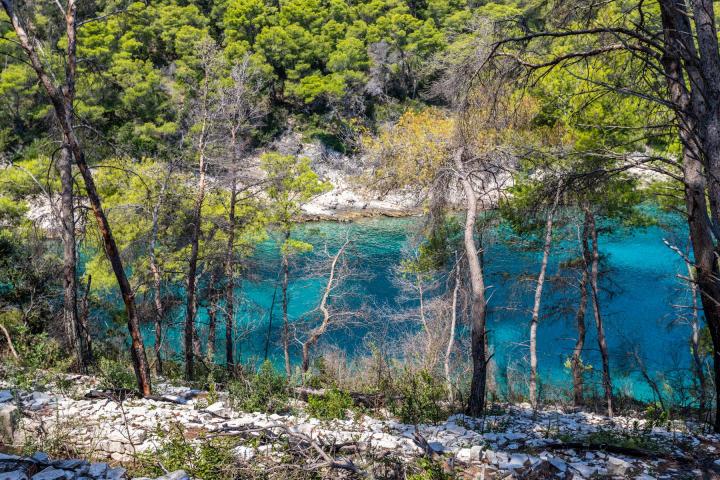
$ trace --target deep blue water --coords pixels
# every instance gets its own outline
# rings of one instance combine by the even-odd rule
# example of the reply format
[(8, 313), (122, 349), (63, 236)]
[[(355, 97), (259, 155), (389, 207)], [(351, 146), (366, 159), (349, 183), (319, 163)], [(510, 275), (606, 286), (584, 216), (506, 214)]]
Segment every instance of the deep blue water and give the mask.
[[(669, 378), (673, 375), (688, 378), (690, 328), (686, 321), (690, 314), (687, 284), (676, 276), (687, 274), (683, 260), (662, 242), (665, 238), (682, 249), (686, 248), (686, 234), (681, 222), (676, 221), (663, 227), (629, 228), (608, 224), (600, 236), (600, 251), (604, 255), (601, 300), (616, 390), (645, 399), (649, 399), (650, 391), (636, 373), (630, 354), (635, 349), (651, 373), (659, 378)], [(348, 234), (353, 241), (347, 256), (355, 274), (338, 298), (350, 308), (364, 307), (369, 313), (350, 328), (334, 332), (327, 340), (345, 350), (348, 356), (367, 353), (367, 338), (374, 333), (388, 338), (396, 334), (391, 321), (392, 313), (414, 305), (403, 297), (393, 278), (393, 271), (403, 257), (403, 252), (418, 230), (421, 220), (414, 218), (395, 219), (380, 218), (360, 220), (349, 224), (325, 222), (300, 225), (293, 236), (314, 244), (314, 252), (299, 257), (293, 265), (289, 309), (291, 319), (302, 319), (316, 308), (325, 279), (321, 277), (306, 278), (308, 266), (325, 255), (325, 250), (334, 253)], [(501, 230), (486, 247), (485, 261), (490, 310), (488, 326), (500, 385), (508, 371), (526, 371), (528, 325), (534, 285), (540, 260), (539, 250)], [(538, 335), (540, 377), (546, 385), (569, 386), (572, 379), (565, 363), (575, 343), (575, 315), (579, 296), (572, 276), (557, 277), (561, 262), (577, 254), (577, 241), (573, 239), (573, 226), (564, 230), (565, 239), (555, 245), (550, 262)], [(253, 258), (249, 260), (238, 293), (242, 303), (236, 318), (238, 328), (248, 333), (237, 347), (245, 361), (256, 361), (263, 357), (271, 305), (276, 294), (270, 352), (271, 358), (280, 363), (280, 329), (282, 321), (280, 290), (276, 289), (279, 267), (277, 244), (271, 239), (261, 245)], [(599, 355), (591, 307), (588, 303), (585, 361), (599, 373)], [(217, 355), (224, 353), (223, 318), (219, 317)], [(177, 328), (169, 335), (169, 343), (179, 350), (183, 338)], [(198, 318), (201, 332), (208, 316), (202, 307)], [(152, 334), (149, 328), (146, 333), (148, 344), (152, 344)], [(181, 321), (184, 311), (178, 308), (176, 320)]]

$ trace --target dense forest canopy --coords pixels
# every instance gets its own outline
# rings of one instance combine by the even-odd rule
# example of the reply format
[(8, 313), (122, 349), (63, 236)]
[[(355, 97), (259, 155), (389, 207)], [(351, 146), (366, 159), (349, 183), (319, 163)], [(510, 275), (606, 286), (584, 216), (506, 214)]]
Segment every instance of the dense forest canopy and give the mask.
[[(352, 239), (317, 256), (311, 273), (321, 282), (318, 305), (302, 323), (291, 320), (288, 290), (313, 245), (294, 236), (307, 204), (334, 189), (338, 174), (358, 189), (380, 196), (393, 192), (412, 196), (425, 221), (412, 249), (397, 269), (398, 282), (417, 302), (413, 333), (424, 381), (439, 383), (439, 394), (475, 415), (482, 414), (493, 387), (493, 354), (486, 321), (488, 313), (485, 243), (500, 226), (530, 239), (542, 258), (532, 278), (533, 304), (528, 309), (528, 378), (520, 390), (534, 406), (541, 402), (536, 336), (543, 319), (543, 290), (556, 244), (573, 241), (578, 254), (561, 262), (575, 300), (577, 340), (568, 361), (574, 387), (567, 397), (583, 405), (590, 368), (582, 360), (587, 348), (599, 349), (602, 403), (611, 417), (616, 396), (604, 328), (602, 236), (608, 223), (639, 226), (659, 223), (659, 211), (682, 215), (689, 229), (689, 242), (670, 246), (688, 266), (682, 282), (693, 302), (687, 383), (693, 391), (692, 408), (710, 412), (720, 390), (720, 269), (717, 261), (720, 215), (720, 58), (713, 1), (683, 0), (583, 2), (424, 0), (296, 0), (2, 1), (0, 49), (0, 325), (8, 358), (27, 369), (42, 360), (85, 372), (121, 358), (132, 364), (140, 393), (150, 396), (153, 376), (183, 370), (186, 381), (206, 381), (208, 374), (233, 378), (244, 369), (236, 314), (242, 307), (241, 278), (252, 279), (253, 252), (271, 236), (278, 246), (277, 283), (272, 302), (282, 326), (276, 338), (266, 340), (282, 347), (286, 377), (305, 384), (314, 369), (310, 362), (328, 332), (381, 313), (351, 312), (339, 293), (353, 271), (346, 258)], [(183, 344), (173, 349), (166, 345), (167, 332), (181, 316)], [(101, 316), (124, 328), (118, 332), (101, 331), (93, 320)], [(310, 143), (323, 153), (313, 160), (299, 154)], [(597, 346), (585, 345), (587, 328), (596, 332)], [(197, 321), (200, 309), (209, 322), (200, 335)], [(328, 175), (327, 158), (345, 161)], [(662, 405), (665, 394), (650, 380), (655, 397)], [(74, 354), (64, 364), (58, 345)], [(225, 352), (214, 352), (221, 331)], [(650, 378), (636, 353), (637, 366)]]

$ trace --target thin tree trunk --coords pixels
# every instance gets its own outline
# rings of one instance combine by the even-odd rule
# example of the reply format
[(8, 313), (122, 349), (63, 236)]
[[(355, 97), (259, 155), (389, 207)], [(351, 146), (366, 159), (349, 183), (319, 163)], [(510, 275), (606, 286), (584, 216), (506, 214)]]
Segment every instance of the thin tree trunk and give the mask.
[(60, 151), (57, 167), (61, 183), (61, 217), (63, 252), (63, 322), (67, 346), (73, 351), (79, 372), (85, 373), (87, 369), (87, 359), (80, 330), (77, 299), (77, 260), (75, 230), (73, 182), (72, 169), (72, 158), (68, 147), (63, 146)]
[(75, 0), (68, 0), (65, 12), (67, 47), (65, 85), (58, 87), (53, 83), (35, 49), (35, 43), (29, 37), (13, 8), (11, 0), (0, 0), (16, 34), (18, 42), (27, 55), (31, 65), (50, 100), (66, 141), (84, 181), (88, 198), (98, 225), (106, 255), (110, 262), (117, 280), (126, 311), (128, 329), (131, 337), (131, 355), (140, 393), (145, 396), (151, 395), (151, 382), (148, 365), (140, 333), (139, 322), (134, 299), (134, 293), (128, 281), (116, 243), (96, 189), (92, 173), (86, 161), (82, 147), (76, 136), (72, 122), (75, 87), (76, 59), (76, 18), (77, 8)]
[(162, 334), (162, 321), (164, 317), (164, 309), (161, 290), (162, 278), (156, 257), (155, 250), (157, 242), (159, 229), (159, 218), (166, 192), (172, 172), (172, 165), (169, 165), (166, 177), (161, 187), (159, 194), (158, 199), (153, 208), (152, 215), (152, 225), (150, 242), (148, 251), (150, 267), (153, 280), (152, 284), (154, 305), (155, 309), (155, 343), (154, 347), (155, 359), (155, 367), (156, 373), (162, 375), (163, 371), (161, 348), (163, 339)]
[(193, 211), (193, 222), (190, 242), (191, 250), (188, 268), (185, 331), (185, 376), (187, 380), (192, 380), (194, 373), (194, 357), (197, 352), (198, 343), (195, 338), (195, 319), (197, 307), (196, 298), (197, 265), (198, 261), (203, 206), (205, 194), (206, 170), (205, 144), (208, 126), (208, 99), (209, 79), (207, 71), (203, 82), (202, 117), (198, 147), (199, 161), (199, 176), (196, 196)]
[(81, 306), (79, 316), (80, 335), (84, 342), (85, 352), (88, 360), (88, 364), (94, 364), (94, 357), (89, 327), (89, 297), (91, 286), (92, 276), (88, 275), (85, 291), (81, 302)]
[(206, 350), (206, 356), (208, 364), (210, 365), (214, 364), (216, 334), (217, 324), (216, 320), (217, 314), (217, 305), (218, 297), (217, 290), (212, 286), (212, 292), (210, 298), (210, 304), (208, 310), (208, 317), (209, 321), (208, 332), (208, 336)]
[(226, 287), (225, 297), (226, 307), (225, 338), (226, 344), (226, 366), (229, 371), (233, 371), (235, 364), (233, 329), (234, 329), (235, 285), (234, 277), (235, 273), (234, 249), (236, 222), (237, 181), (235, 175), (233, 176), (231, 187), (229, 214), (228, 218), (229, 226), (225, 265)]
[(613, 401), (612, 384), (609, 367), (609, 357), (602, 317), (600, 312), (598, 282), (599, 264), (598, 235), (594, 215), (590, 209), (586, 206), (585, 213), (587, 217), (592, 247), (592, 251), (590, 275), (591, 296), (594, 316), (597, 333), (598, 346), (600, 351), (602, 364), (602, 380), (607, 406), (607, 412), (609, 417), (613, 417)]
[(283, 270), (281, 269), (276, 280), (269, 312), (268, 326), (265, 344), (264, 353), (264, 361), (267, 361), (269, 354), (269, 349), (272, 331), (272, 327), (276, 298), (277, 290), (279, 282), (279, 277)]
[[(692, 301), (691, 340), (691, 348), (695, 373), (698, 382), (699, 398), (699, 409), (701, 413), (705, 411), (705, 402), (706, 382), (704, 368), (700, 353), (700, 330), (698, 318), (698, 303), (697, 286), (692, 279), (690, 283)], [(694, 279), (694, 271), (691, 265), (687, 263), (689, 278)]]
[(559, 201), (561, 189), (558, 188), (552, 208), (547, 214), (545, 229), (545, 235), (541, 265), (540, 271), (538, 275), (531, 320), (530, 325), (530, 372), (529, 395), (531, 405), (535, 408), (538, 402), (537, 395), (537, 329), (542, 295), (548, 262), (552, 244), (553, 217)]
[[(285, 369), (287, 378), (290, 379), (291, 375), (291, 367), (289, 349), (289, 329), (288, 306), (288, 295), (289, 273), (289, 260), (287, 252), (283, 252), (282, 263), (282, 272), (283, 276), (282, 283), (282, 300), (283, 322), (283, 334), (282, 338), (285, 364)], [(290, 232), (288, 230), (285, 235), (285, 241), (289, 240), (290, 236)]]
[(332, 259), (330, 268), (329, 277), (320, 302), (319, 309), (323, 316), (323, 319), (320, 325), (311, 331), (302, 346), (302, 373), (305, 374), (309, 370), (310, 356), (310, 349), (317, 343), (320, 338), (327, 330), (330, 325), (332, 318), (331, 312), (328, 307), (328, 300), (336, 282), (337, 263), (343, 254), (349, 242), (348, 238)]
[(585, 320), (588, 296), (587, 290), (589, 261), (589, 250), (587, 245), (589, 234), (589, 228), (587, 216), (583, 223), (582, 235), (580, 239), (583, 262), (583, 269), (579, 286), (580, 299), (578, 309), (576, 315), (577, 335), (578, 335), (574, 349), (571, 362), (573, 379), (573, 397), (575, 406), (581, 406), (584, 402), (584, 370), (582, 358), (586, 334), (586, 327)]
[(456, 324), (457, 324), (457, 303), (460, 286), (460, 266), (456, 259), (455, 272), (455, 284), (453, 290), (451, 308), (451, 321), (449, 329), (449, 335), (447, 347), (445, 352), (444, 365), (444, 370), (446, 382), (446, 386), (448, 391), (448, 398), (451, 403), (454, 401), (454, 394), (451, 376), (450, 362), (453, 349), (454, 349)]
[(20, 360), (16, 350), (15, 349), (10, 335), (7, 329), (1, 323), (0, 325), (0, 331), (2, 331), (8, 345), (8, 347), (11, 353), (16, 360)]
[(480, 257), (480, 253), (476, 247), (474, 234), (477, 211), (477, 198), (471, 182), (464, 170), (462, 158), (464, 149), (460, 148), (454, 153), (454, 161), (457, 172), (466, 197), (466, 218), (464, 230), (464, 245), (468, 263), (472, 297), (471, 312), (471, 342), (472, 374), (470, 394), (468, 408), (468, 414), (472, 416), (481, 416), (484, 412), (487, 378), (486, 335), (486, 304), (484, 279)]

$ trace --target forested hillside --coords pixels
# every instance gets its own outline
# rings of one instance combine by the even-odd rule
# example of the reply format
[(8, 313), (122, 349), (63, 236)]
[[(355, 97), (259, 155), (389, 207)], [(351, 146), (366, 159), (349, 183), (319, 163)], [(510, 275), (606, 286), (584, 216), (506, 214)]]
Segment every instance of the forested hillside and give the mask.
[[(299, 405), (314, 418), (345, 418), (348, 409), (392, 416), (408, 424), (438, 423), (457, 412), (484, 419), (501, 403), (524, 403), (535, 413), (552, 404), (601, 412), (608, 417), (644, 414), (644, 430), (625, 439), (584, 437), (575, 442), (557, 436), (558, 450), (612, 444), (611, 453), (661, 457), (667, 437), (650, 438), (655, 426), (672, 433), (678, 418), (686, 431), (720, 430), (720, 63), (715, 2), (707, 0), (509, 1), (421, 0), (106, 0), (0, 0), (0, 366), (0, 378), (24, 408), (34, 409), (34, 392), (63, 388), (54, 377), (70, 373), (87, 375), (96, 389), (87, 397), (185, 403), (167, 382), (206, 390), (207, 404), (235, 410), (286, 414)], [(415, 443), (428, 463), (380, 476), (377, 456), (366, 467), (334, 459), (341, 449), (272, 429), (262, 434), (286, 441), (293, 460), (280, 462), (289, 472), (309, 448), (320, 456), (311, 471), (391, 479), (422, 470), (417, 478), (456, 478), (416, 428)], [(222, 473), (203, 469), (207, 445), (192, 437), (187, 455), (197, 455), (191, 474), (201, 478), (255, 478), (243, 469)], [(412, 219), (330, 224), (315, 221), (316, 202), (337, 221), (379, 214), (383, 204)], [(166, 468), (139, 454), (128, 432), (133, 451), (114, 451), (119, 462), (132, 461), (139, 473), (161, 474)], [(674, 451), (668, 459), (709, 472), (709, 455)], [(176, 448), (189, 437), (165, 430), (163, 448)], [(530, 460), (518, 468), (534, 479), (539, 467)], [(160, 449), (168, 462), (178, 453)], [(498, 471), (513, 471), (499, 460)]]

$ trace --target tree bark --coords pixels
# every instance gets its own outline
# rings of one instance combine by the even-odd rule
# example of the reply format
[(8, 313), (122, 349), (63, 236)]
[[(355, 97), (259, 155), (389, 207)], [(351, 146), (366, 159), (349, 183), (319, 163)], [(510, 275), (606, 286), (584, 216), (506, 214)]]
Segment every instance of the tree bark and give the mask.
[(698, 297), (697, 286), (694, 282), (694, 271), (691, 264), (687, 264), (689, 278), (691, 279), (690, 284), (692, 305), (691, 322), (691, 349), (695, 373), (698, 384), (698, 403), (701, 414), (705, 411), (706, 406), (705, 401), (706, 388), (706, 383), (704, 367), (700, 352), (700, 329), (698, 315)]
[(194, 373), (194, 358), (198, 345), (195, 336), (195, 319), (197, 308), (196, 291), (197, 269), (202, 218), (202, 212), (205, 194), (206, 174), (206, 161), (205, 152), (208, 121), (209, 72), (206, 71), (203, 83), (201, 122), (197, 151), (199, 157), (198, 162), (199, 176), (196, 196), (193, 209), (193, 220), (190, 243), (191, 251), (188, 264), (188, 268), (185, 329), (184, 328), (185, 370), (185, 380), (192, 380)]
[(612, 384), (609, 366), (609, 357), (602, 316), (600, 311), (598, 281), (599, 267), (599, 260), (598, 237), (595, 216), (589, 208), (585, 206), (585, 213), (589, 228), (590, 238), (592, 245), (590, 275), (590, 282), (591, 296), (593, 311), (597, 333), (598, 346), (601, 354), (602, 370), (602, 380), (607, 408), (607, 413), (609, 417), (613, 417), (613, 399)]
[[(283, 277), (282, 282), (282, 300), (283, 322), (283, 334), (282, 336), (285, 366), (286, 375), (289, 380), (292, 374), (291, 367), (289, 349), (289, 332), (288, 303), (289, 268), (289, 262), (288, 253), (284, 251), (282, 257), (282, 273)], [(290, 235), (289, 229), (285, 234), (285, 242), (289, 241)]]
[[(718, 223), (718, 182), (717, 169), (720, 165), (720, 156), (716, 148), (720, 133), (716, 128), (706, 129), (702, 123), (708, 120), (707, 101), (713, 99), (714, 118), (718, 116), (718, 105), (716, 93), (707, 92), (705, 78), (698, 70), (696, 45), (684, 3), (677, 0), (659, 0), (665, 48), (662, 64), (670, 98), (674, 106), (683, 150), (683, 175), (686, 211), (695, 264), (695, 280), (713, 345), (713, 364), (715, 383), (715, 399), (720, 398), (720, 275), (714, 238), (713, 222)], [(699, 1), (704, 9), (695, 21), (702, 23), (703, 34), (697, 39), (706, 60), (715, 63), (717, 59), (708, 58), (717, 53), (717, 33), (714, 26), (712, 2)], [(720, 401), (716, 401), (714, 431), (720, 433)], [(717, 76), (708, 78), (716, 91), (719, 87)], [(714, 136), (709, 149), (704, 143), (708, 136)], [(715, 30), (715, 34), (708, 34), (707, 28)], [(708, 210), (713, 215), (713, 221), (708, 217)], [(686, 75), (690, 82), (690, 87), (686, 81)], [(708, 70), (715, 68), (709, 65)]]
[(450, 362), (455, 340), (455, 333), (457, 321), (457, 303), (460, 286), (460, 266), (456, 259), (455, 272), (455, 284), (453, 288), (451, 307), (451, 321), (449, 329), (448, 344), (445, 352), (444, 365), (444, 370), (446, 382), (446, 386), (448, 391), (448, 398), (451, 403), (454, 401), (454, 394), (451, 373)]
[(218, 299), (217, 290), (212, 287), (212, 292), (210, 298), (210, 304), (208, 310), (208, 317), (209, 321), (208, 332), (208, 336), (206, 350), (206, 356), (208, 364), (211, 365), (214, 363), (217, 321), (217, 303)]
[(580, 240), (581, 246), (583, 268), (579, 286), (580, 299), (578, 309), (576, 315), (577, 335), (578, 335), (574, 348), (571, 363), (573, 379), (573, 400), (575, 406), (581, 406), (584, 402), (584, 369), (582, 358), (586, 334), (586, 328), (585, 319), (587, 306), (588, 294), (587, 290), (589, 262), (588, 251), (589, 226), (587, 217), (585, 217)]
[(484, 412), (487, 378), (486, 337), (486, 303), (484, 279), (480, 257), (480, 253), (476, 247), (474, 234), (477, 214), (477, 198), (471, 181), (464, 169), (463, 158), (464, 148), (459, 148), (454, 155), (455, 168), (466, 198), (466, 217), (464, 229), (464, 245), (468, 263), (472, 297), (471, 310), (471, 341), (472, 375), (468, 409), (468, 414), (472, 416), (481, 416)]
[(235, 285), (235, 264), (234, 249), (236, 222), (237, 180), (233, 173), (230, 196), (230, 202), (228, 220), (229, 226), (225, 265), (226, 287), (225, 297), (226, 307), (225, 338), (226, 348), (226, 367), (231, 373), (234, 369), (235, 363), (233, 329), (234, 329)]
[(548, 211), (546, 219), (543, 252), (540, 271), (538, 275), (531, 320), (530, 325), (529, 339), (530, 345), (530, 370), (529, 397), (531, 405), (536, 408), (538, 403), (537, 394), (537, 329), (542, 295), (548, 262), (552, 244), (553, 219), (560, 197), (560, 188), (558, 188), (552, 208)]
[(67, 43), (66, 74), (65, 86), (60, 87), (56, 86), (47, 72), (35, 49), (35, 41), (30, 39), (18, 16), (13, 10), (13, 6), (11, 0), (1, 0), (4, 9), (15, 31), (18, 41), (28, 57), (30, 63), (52, 104), (56, 118), (62, 130), (66, 143), (72, 154), (85, 183), (86, 192), (102, 238), (105, 252), (116, 277), (126, 311), (128, 327), (131, 338), (131, 355), (140, 393), (145, 396), (151, 395), (151, 382), (147, 360), (139, 329), (139, 322), (134, 299), (134, 293), (128, 281), (116, 243), (96, 189), (92, 172), (88, 165), (80, 142), (76, 136), (72, 122), (76, 66), (76, 7), (75, 0), (68, 0), (65, 13)]
[(162, 330), (162, 322), (165, 316), (161, 292), (162, 278), (155, 252), (158, 237), (159, 227), (159, 218), (166, 192), (172, 172), (172, 165), (170, 165), (152, 212), (152, 225), (150, 242), (148, 250), (149, 260), (152, 279), (153, 298), (155, 310), (155, 343), (154, 347), (155, 359), (155, 369), (158, 374), (163, 375), (163, 368), (161, 350), (163, 341)]
[(74, 202), (72, 167), (72, 157), (68, 147), (62, 146), (56, 168), (59, 173), (61, 185), (61, 201), (60, 218), (63, 248), (63, 321), (67, 346), (74, 352), (76, 363), (80, 372), (86, 373), (88, 360), (85, 351), (83, 337), (80, 326), (77, 297), (77, 259), (75, 229)]

